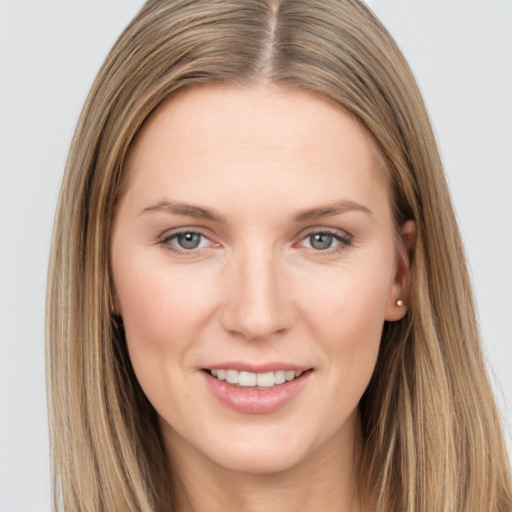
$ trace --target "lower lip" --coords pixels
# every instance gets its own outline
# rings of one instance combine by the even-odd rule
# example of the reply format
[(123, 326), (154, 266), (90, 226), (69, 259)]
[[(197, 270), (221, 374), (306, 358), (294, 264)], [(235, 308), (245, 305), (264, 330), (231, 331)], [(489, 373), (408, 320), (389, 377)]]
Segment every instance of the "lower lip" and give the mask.
[(207, 372), (203, 370), (208, 387), (213, 394), (221, 403), (238, 412), (249, 414), (262, 414), (275, 412), (283, 407), (299, 395), (307, 383), (312, 372), (308, 371), (304, 372), (301, 376), (291, 381), (266, 389), (247, 388), (239, 387), (217, 379), (212, 376)]

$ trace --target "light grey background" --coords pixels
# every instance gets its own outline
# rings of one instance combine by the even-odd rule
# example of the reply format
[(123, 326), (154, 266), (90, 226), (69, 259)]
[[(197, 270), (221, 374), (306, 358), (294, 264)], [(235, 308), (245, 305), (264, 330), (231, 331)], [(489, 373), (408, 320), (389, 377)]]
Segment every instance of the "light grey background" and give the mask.
[[(0, 512), (37, 512), (50, 510), (48, 453), (45, 394), (43, 337), (45, 281), (53, 213), (69, 143), (81, 107), (98, 67), (120, 32), (142, 4), (141, 0), (0, 0), (0, 417)], [(470, 261), (488, 359), (496, 376), (495, 388), (507, 424), (512, 425), (512, 335), (510, 330), (512, 279), (512, 171), (512, 0), (408, 0), (374, 0), (369, 3), (397, 39), (416, 74), (434, 122)]]

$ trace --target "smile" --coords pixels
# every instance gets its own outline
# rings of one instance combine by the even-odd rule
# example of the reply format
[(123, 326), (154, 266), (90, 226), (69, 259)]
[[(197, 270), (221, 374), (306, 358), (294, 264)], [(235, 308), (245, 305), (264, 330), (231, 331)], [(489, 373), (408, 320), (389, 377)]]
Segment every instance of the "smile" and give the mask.
[(240, 387), (263, 388), (271, 388), (294, 380), (302, 375), (303, 371), (286, 370), (282, 370), (260, 373), (255, 373), (247, 371), (240, 371), (233, 369), (213, 369), (209, 371), (213, 377), (221, 381), (225, 381), (230, 384)]
[[(249, 414), (262, 414), (275, 412), (294, 400), (310, 382), (314, 368), (287, 368), (280, 365), (267, 365), (263, 368), (250, 368), (257, 371), (249, 371), (248, 365), (238, 363), (239, 369), (235, 369), (230, 365), (226, 368), (204, 368), (201, 373), (205, 378), (205, 383), (213, 395), (225, 406), (240, 413)], [(275, 366), (269, 369), (268, 366)]]

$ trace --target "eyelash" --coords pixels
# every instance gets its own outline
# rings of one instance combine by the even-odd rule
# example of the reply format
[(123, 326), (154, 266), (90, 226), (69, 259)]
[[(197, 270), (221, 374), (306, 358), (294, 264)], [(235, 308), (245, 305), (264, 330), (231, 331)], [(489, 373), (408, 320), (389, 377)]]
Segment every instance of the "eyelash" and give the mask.
[(341, 235), (339, 232), (327, 229), (320, 229), (318, 230), (314, 230), (309, 232), (301, 239), (299, 243), (301, 243), (317, 235), (326, 235), (333, 238), (338, 243), (336, 246), (327, 248), (322, 250), (320, 249), (315, 249), (311, 247), (307, 248), (316, 253), (327, 254), (337, 254), (345, 250), (352, 245), (353, 239), (348, 235)]
[[(336, 254), (342, 252), (352, 245), (353, 241), (350, 235), (343, 236), (339, 232), (327, 229), (319, 229), (307, 232), (296, 245), (299, 245), (317, 235), (326, 235), (333, 238), (338, 244), (333, 247), (329, 247), (325, 249), (315, 249), (312, 247), (305, 247), (316, 254)], [(157, 242), (162, 246), (180, 256), (189, 257), (196, 255), (198, 250), (203, 248), (193, 248), (188, 250), (177, 248), (179, 247), (171, 242), (176, 239), (180, 236), (189, 234), (194, 235), (199, 235), (203, 239), (212, 241), (211, 238), (199, 231), (191, 229), (185, 229), (163, 237)], [(221, 245), (214, 242), (214, 247)]]
[[(166, 249), (171, 251), (180, 256), (189, 257), (193, 256), (198, 252), (196, 248), (187, 250), (185, 249), (181, 249), (176, 245), (171, 242), (173, 239), (177, 239), (179, 236), (184, 235), (190, 234), (195, 235), (199, 235), (203, 239), (212, 241), (209, 237), (199, 231), (191, 229), (185, 229), (180, 231), (164, 236), (158, 243), (166, 248)], [(215, 243), (215, 247), (221, 244)]]

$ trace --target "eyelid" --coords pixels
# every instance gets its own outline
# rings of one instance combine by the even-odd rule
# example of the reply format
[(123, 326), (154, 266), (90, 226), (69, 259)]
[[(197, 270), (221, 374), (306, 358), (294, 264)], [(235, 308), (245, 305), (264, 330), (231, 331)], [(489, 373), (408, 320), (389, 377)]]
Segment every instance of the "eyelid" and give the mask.
[[(202, 228), (194, 227), (183, 227), (170, 230), (168, 230), (158, 237), (157, 244), (161, 245), (166, 249), (181, 256), (196, 256), (203, 249), (220, 246), (221, 244), (215, 241), (211, 235), (206, 234)], [(180, 249), (177, 245), (171, 243), (172, 239), (180, 235), (189, 233), (196, 234), (209, 241), (213, 244), (208, 247), (200, 247), (188, 250), (184, 249)]]
[(299, 245), (310, 237), (319, 234), (326, 234), (334, 237), (339, 243), (335, 247), (322, 250), (306, 247), (305, 248), (316, 254), (324, 254), (326, 255), (341, 252), (347, 249), (353, 242), (353, 236), (349, 233), (347, 231), (329, 227), (321, 226), (309, 228), (301, 233), (299, 236), (299, 240), (297, 243)]
[[(203, 228), (192, 226), (186, 226), (165, 231), (158, 238), (156, 243), (162, 246), (173, 253), (184, 256), (197, 256), (200, 250), (222, 246), (211, 234), (207, 234)], [(323, 250), (305, 247), (315, 254), (322, 254), (326, 255), (341, 252), (347, 249), (353, 242), (353, 236), (346, 231), (341, 229), (323, 226), (311, 227), (303, 231), (298, 237), (298, 241), (293, 246), (300, 245), (310, 237), (319, 234), (326, 234), (334, 237), (339, 243), (334, 247)], [(200, 247), (188, 250), (182, 249), (170, 242), (173, 238), (185, 233), (191, 233), (199, 235), (212, 243), (207, 247)]]

